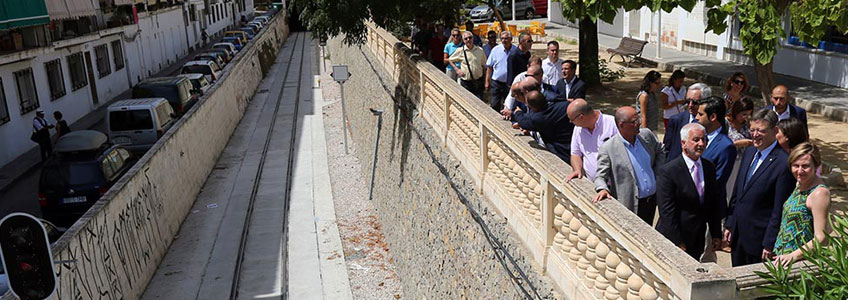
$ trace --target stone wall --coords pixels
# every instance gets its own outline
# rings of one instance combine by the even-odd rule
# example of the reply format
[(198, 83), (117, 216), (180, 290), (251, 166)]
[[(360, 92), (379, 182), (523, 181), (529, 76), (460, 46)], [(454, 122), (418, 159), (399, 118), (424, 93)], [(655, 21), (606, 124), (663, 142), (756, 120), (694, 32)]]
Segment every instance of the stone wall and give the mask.
[[(207, 94), (158, 141), (153, 148), (76, 223), (52, 247), (54, 259), (76, 261), (55, 266), (58, 279), (57, 299), (138, 299), (167, 250), (216, 161), (242, 116), (247, 104), (264, 75), (263, 71), (273, 63), (273, 58), (289, 33), (283, 11), (226, 67), (226, 72)], [(10, 292), (2, 299), (14, 299)]]
[[(384, 109), (374, 188), (374, 201), (386, 239), (406, 296), (412, 299), (511, 299), (526, 298), (522, 288), (534, 298), (536, 293), (544, 299), (555, 298), (552, 285), (535, 271), (541, 269), (529, 255), (528, 251), (508, 227), (506, 218), (499, 214), (481, 195), (456, 158), (443, 146), (432, 127), (420, 117), (413, 101), (404, 96), (403, 87), (399, 88), (366, 47), (345, 47), (339, 37), (328, 41), (328, 51), (333, 64), (347, 64), (353, 76), (345, 85), (345, 98), (352, 140), (356, 147), (356, 155), (366, 166), (362, 169), (364, 178), (370, 178), (377, 118), (372, 115), (368, 108)], [(492, 248), (499, 243), (515, 261), (515, 265)], [(525, 272), (530, 282), (521, 279), (519, 284), (514, 284), (510, 275)], [(472, 207), (491, 234), (487, 233), (475, 220), (474, 214), (464, 203)]]

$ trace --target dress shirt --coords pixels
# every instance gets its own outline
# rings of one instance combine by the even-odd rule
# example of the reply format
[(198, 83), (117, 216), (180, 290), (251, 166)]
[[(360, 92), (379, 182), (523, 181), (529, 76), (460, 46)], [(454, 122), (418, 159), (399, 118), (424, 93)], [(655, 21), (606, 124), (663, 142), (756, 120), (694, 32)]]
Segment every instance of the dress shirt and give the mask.
[[(459, 49), (464, 47), (463, 43), (454, 44), (454, 43), (449, 41), (446, 44), (443, 52), (449, 56), (447, 57), (449, 57)], [(446, 70), (452, 70), (454, 69), (452, 64), (448, 64), (446, 67)], [(459, 66), (459, 65), (458, 61), (453, 65)]]
[(638, 137), (635, 137), (635, 144), (632, 144), (622, 137), (620, 137), (627, 151), (637, 186), (638, 191), (637, 198), (645, 198), (654, 195), (656, 192), (656, 180), (655, 175), (651, 166), (651, 161), (650, 156)]
[[(693, 181), (696, 187), (696, 191), (699, 184), (702, 188), (705, 186), (703, 169), (703, 165), (700, 158), (696, 161), (694, 161), (686, 155), (684, 153), (682, 156), (687, 167), (687, 170), (689, 170), (689, 174)], [(696, 163), (698, 166), (698, 182), (695, 181), (696, 179), (694, 175), (693, 168)]]
[(599, 148), (606, 140), (619, 133), (613, 116), (604, 114), (597, 111), (600, 115), (595, 124), (594, 130), (590, 132), (586, 127), (575, 126), (570, 148), (571, 148), (571, 155), (582, 156), (584, 173), (590, 180), (594, 180), (597, 169), (597, 160)]
[[(775, 140), (772, 144), (765, 149), (761, 151), (758, 150), (759, 154), (759, 159), (749, 175), (749, 177), (754, 174), (756, 173), (756, 171), (765, 159), (776, 146), (778, 144)], [(756, 159), (756, 154), (755, 157)]]
[[(461, 80), (469, 80), (482, 78), (482, 77), (486, 71), (482, 67), (486, 60), (484, 52), (479, 46), (469, 50), (467, 46), (462, 47), (462, 48), (450, 55), (449, 60), (451, 62), (460, 64), (459, 67), (465, 73)], [(467, 63), (466, 60), (466, 55), (467, 57)]]
[[(687, 87), (683, 84), (680, 89), (676, 91), (673, 88), (673, 86), (666, 86), (660, 91), (668, 96), (668, 103), (672, 103), (684, 99), (687, 92)], [(664, 110), (663, 115), (664, 119), (669, 119), (675, 115), (686, 110), (687, 108), (685, 104), (680, 104)]]
[(710, 133), (706, 136), (707, 140), (707, 143), (705, 149), (709, 148), (710, 143), (716, 138), (721, 131), (722, 127), (719, 127), (719, 128)]
[(491, 52), (493, 48), (497, 46), (497, 44), (494, 46), (492, 46), (487, 43), (482, 46), (482, 50), (483, 49), (486, 56), (487, 57), (489, 57)]
[(562, 77), (561, 66), (564, 60), (557, 58), (558, 59), (552, 63), (549, 58), (545, 58), (542, 63), (543, 74), (542, 83), (550, 85), (555, 86)]
[(37, 117), (33, 119), (33, 128), (37, 131), (39, 131), (45, 128), (48, 124), (46, 120), (43, 118)]
[(569, 99), (571, 87), (572, 87), (577, 78), (576, 74), (571, 80), (572, 81), (565, 81), (566, 85), (566, 89), (565, 93), (566, 99)]
[[(515, 104), (515, 98), (510, 90), (507, 94), (507, 96), (504, 101), (504, 107), (509, 109), (511, 110), (514, 108)], [(526, 78), (526, 71), (521, 73), (520, 73), (516, 76), (511, 84), (513, 84), (517, 83)], [(510, 88), (511, 90), (511, 86), (510, 84)]]
[(778, 114), (778, 117), (779, 121), (782, 120), (787, 119), (791, 117), (790, 113), (790, 109), (788, 104), (783, 113), (778, 113), (776, 109), (777, 108), (773, 106), (773, 111)]
[(487, 59), (486, 65), (493, 68), (492, 79), (497, 81), (504, 82), (508, 81), (509, 61), (509, 57), (518, 54), (519, 51), (517, 46), (513, 45), (512, 44), (508, 51), (503, 45), (499, 45), (494, 47)]

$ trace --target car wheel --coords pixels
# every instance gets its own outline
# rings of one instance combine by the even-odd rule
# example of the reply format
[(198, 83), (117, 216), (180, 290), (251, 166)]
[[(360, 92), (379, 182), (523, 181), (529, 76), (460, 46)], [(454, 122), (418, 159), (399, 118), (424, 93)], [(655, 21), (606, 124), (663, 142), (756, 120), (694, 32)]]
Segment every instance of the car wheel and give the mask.
[(532, 19), (535, 15), (533, 11), (530, 9), (529, 9), (525, 11), (525, 16), (527, 20), (528, 20)]

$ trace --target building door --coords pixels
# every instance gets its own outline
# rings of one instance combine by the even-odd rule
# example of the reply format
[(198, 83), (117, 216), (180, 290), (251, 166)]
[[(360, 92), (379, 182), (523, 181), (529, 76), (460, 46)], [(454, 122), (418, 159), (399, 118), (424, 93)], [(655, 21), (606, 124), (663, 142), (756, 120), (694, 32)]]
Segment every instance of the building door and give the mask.
[(91, 92), (91, 96), (93, 101), (94, 106), (97, 107), (99, 103), (98, 93), (97, 91), (96, 84), (91, 56), (90, 51), (84, 52), (86, 65), (88, 76), (89, 84)]

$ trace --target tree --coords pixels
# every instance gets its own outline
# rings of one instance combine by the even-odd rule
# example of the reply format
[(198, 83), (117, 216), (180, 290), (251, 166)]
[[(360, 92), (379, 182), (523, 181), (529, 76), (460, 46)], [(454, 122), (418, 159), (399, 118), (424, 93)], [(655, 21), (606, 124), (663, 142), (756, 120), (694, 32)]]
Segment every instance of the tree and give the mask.
[(674, 8), (679, 6), (690, 12), (697, 0), (569, 0), (559, 0), (562, 4), (563, 16), (570, 21), (579, 25), (579, 66), (581, 79), (590, 85), (599, 85), (601, 81), (599, 67), (598, 50), (597, 21), (601, 20), (612, 24), (618, 11), (621, 7), (626, 11), (637, 9), (647, 6), (653, 11), (662, 10), (669, 12)]
[(761, 94), (764, 101), (768, 102), (770, 92), (774, 85), (773, 68), (773, 58), (777, 51), (780, 38), (786, 38), (786, 33), (783, 26), (786, 12), (790, 12), (791, 26), (800, 39), (814, 44), (820, 41), (830, 27), (835, 26), (840, 32), (848, 32), (848, 0), (732, 0), (724, 4), (717, 0), (708, 0), (705, 7), (711, 8), (708, 12), (708, 30), (720, 35), (726, 30), (728, 17), (733, 16), (737, 17), (741, 23), (739, 38), (743, 45), (743, 52), (753, 59)]

